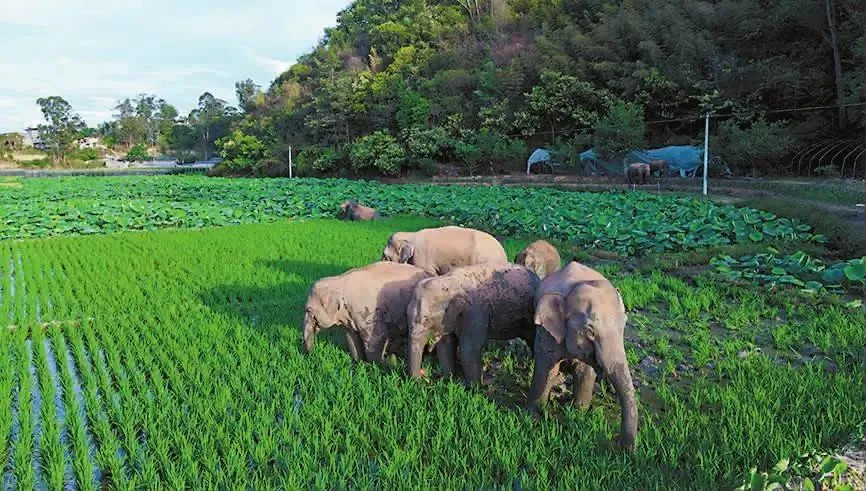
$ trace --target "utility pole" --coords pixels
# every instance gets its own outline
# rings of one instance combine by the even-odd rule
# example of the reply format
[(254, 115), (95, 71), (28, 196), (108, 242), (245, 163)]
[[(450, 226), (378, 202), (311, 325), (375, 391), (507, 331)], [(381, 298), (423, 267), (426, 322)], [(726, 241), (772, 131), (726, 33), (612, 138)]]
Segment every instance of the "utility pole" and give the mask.
[(289, 168), (289, 178), (293, 178), (292, 159), (292, 148), (293, 147), (289, 146), (288, 158)]
[(710, 114), (708, 111), (705, 117), (705, 128), (704, 151), (703, 174), (703, 194), (705, 197), (708, 193), (708, 164), (709, 142), (709, 128)]

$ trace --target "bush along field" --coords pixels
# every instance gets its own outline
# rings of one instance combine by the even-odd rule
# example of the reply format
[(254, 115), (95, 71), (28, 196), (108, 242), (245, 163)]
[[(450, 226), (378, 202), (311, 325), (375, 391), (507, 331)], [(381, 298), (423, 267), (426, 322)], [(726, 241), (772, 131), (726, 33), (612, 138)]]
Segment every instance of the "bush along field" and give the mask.
[[(844, 464), (830, 456), (862, 431), (864, 316), (856, 283), (810, 290), (783, 280), (774, 285), (729, 272), (763, 270), (726, 262), (725, 271), (706, 264), (720, 247), (758, 255), (775, 231), (794, 249), (817, 241), (807, 227), (758, 212), (669, 196), (398, 186), (342, 181), (231, 180), (176, 178), (26, 180), (0, 193), (1, 227), (8, 240), (0, 240), (0, 389), (0, 476), (4, 488), (301, 488), (673, 488), (754, 488), (809, 479), (829, 487), (841, 483)], [(476, 390), (433, 377), (424, 381), (407, 379), (401, 358), (381, 367), (351, 361), (337, 329), (327, 332), (310, 355), (303, 354), (300, 330), (307, 290), (316, 279), (375, 261), (390, 233), (436, 225), (440, 219), (484, 227), (501, 234), (510, 258), (537, 235), (574, 240), (557, 242), (565, 259), (575, 254), (607, 275), (620, 290), (629, 314), (626, 347), (639, 398), (640, 421), (636, 454), (627, 456), (610, 445), (619, 428), (619, 408), (611, 388), (599, 381), (591, 409), (573, 407), (568, 384), (558, 384), (542, 417), (535, 419), (523, 410), (533, 362), (524, 342), (491, 343), (485, 352), (485, 384)], [(390, 213), (432, 216), (349, 223), (329, 219), (342, 199), (352, 196)], [(273, 222), (194, 230), (153, 230), (168, 227), (189, 228), (242, 222)], [(813, 262), (803, 278), (821, 277), (826, 267)], [(629, 226), (621, 215), (651, 209)], [(693, 233), (712, 246), (684, 243)], [(663, 233), (648, 217), (653, 212), (666, 229)], [(618, 229), (625, 239), (609, 236), (608, 228)]]

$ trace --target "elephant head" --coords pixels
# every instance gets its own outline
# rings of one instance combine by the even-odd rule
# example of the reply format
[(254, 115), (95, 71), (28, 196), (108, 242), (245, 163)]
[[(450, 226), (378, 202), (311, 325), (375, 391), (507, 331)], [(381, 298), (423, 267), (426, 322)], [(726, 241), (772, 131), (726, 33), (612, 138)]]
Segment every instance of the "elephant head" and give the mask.
[(414, 247), (412, 243), (413, 233), (407, 232), (395, 232), (389, 239), (383, 251), (382, 260), (403, 263), (405, 264), (409, 262), (414, 254)]
[(311, 287), (305, 309), (303, 335), (305, 351), (310, 352), (314, 346), (316, 334), (322, 329), (326, 329), (339, 324), (346, 311), (346, 306), (338, 289), (325, 280), (321, 280)]
[(591, 366), (611, 383), (617, 393), (622, 413), (620, 443), (624, 448), (634, 451), (637, 426), (637, 412), (634, 390), (624, 347), (624, 329), (627, 318), (622, 300), (617, 290), (606, 280), (593, 280), (577, 284), (570, 292), (563, 294), (554, 292), (541, 294), (536, 304), (535, 321), (560, 348), (549, 346), (536, 351), (536, 357), (541, 353), (563, 353), (564, 358), (576, 359)]
[(348, 216), (351, 212), (351, 210), (355, 208), (358, 204), (353, 200), (348, 200), (340, 204), (341, 216)]

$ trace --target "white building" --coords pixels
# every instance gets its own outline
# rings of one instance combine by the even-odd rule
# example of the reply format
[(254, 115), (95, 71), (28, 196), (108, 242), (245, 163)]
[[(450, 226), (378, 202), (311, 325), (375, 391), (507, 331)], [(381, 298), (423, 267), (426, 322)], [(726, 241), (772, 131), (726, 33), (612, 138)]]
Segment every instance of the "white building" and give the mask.
[(38, 128), (34, 127), (27, 127), (22, 134), (23, 136), (23, 147), (32, 147), (41, 148), (43, 145), (41, 140), (39, 136)]

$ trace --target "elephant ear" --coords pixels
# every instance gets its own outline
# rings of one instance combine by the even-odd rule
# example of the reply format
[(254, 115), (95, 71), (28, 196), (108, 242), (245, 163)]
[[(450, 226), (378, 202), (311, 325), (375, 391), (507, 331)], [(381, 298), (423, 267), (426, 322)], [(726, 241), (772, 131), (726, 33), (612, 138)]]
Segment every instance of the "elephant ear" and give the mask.
[(539, 300), (536, 308), (534, 321), (536, 325), (540, 326), (544, 329), (555, 339), (557, 343), (563, 343), (566, 335), (566, 327), (564, 305), (564, 298), (558, 294), (545, 294)]
[(403, 241), (399, 247), (399, 262), (407, 265), (414, 255), (414, 247), (407, 241)]

